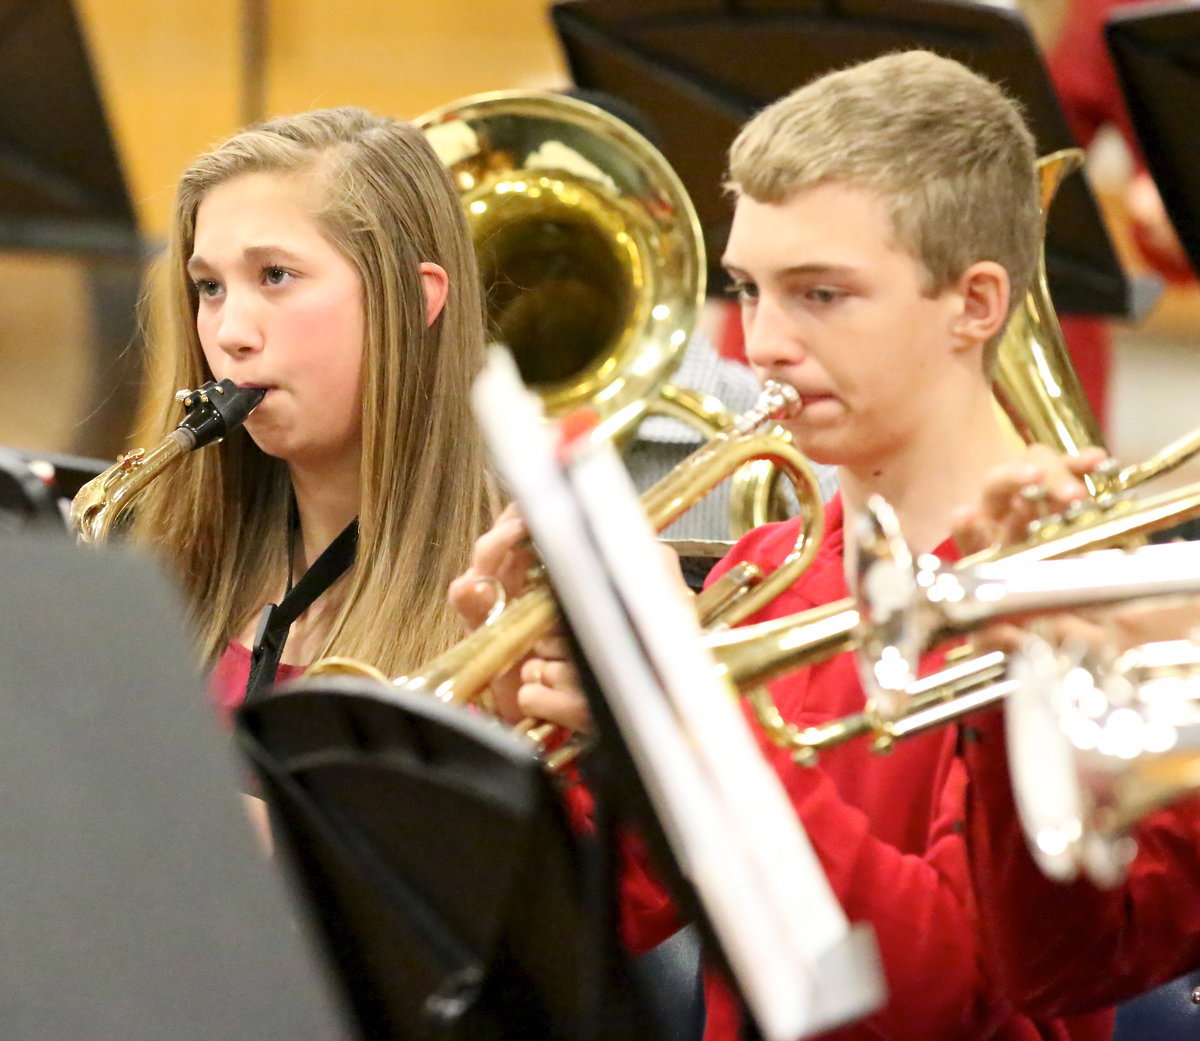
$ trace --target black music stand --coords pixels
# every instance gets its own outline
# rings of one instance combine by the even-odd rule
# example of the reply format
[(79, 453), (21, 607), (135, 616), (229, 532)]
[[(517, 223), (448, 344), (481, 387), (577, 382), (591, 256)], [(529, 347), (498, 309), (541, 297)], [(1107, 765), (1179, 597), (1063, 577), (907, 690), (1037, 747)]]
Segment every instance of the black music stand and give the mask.
[(276, 873), (258, 848), (237, 795), (239, 771), (198, 676), (177, 593), (149, 561), (123, 553), (81, 549), (62, 539), (0, 536), (0, 781), (3, 797), (0, 870), (0, 991), (5, 1041), (93, 1041), (104, 1038), (234, 1041), (275, 1038), (291, 1041), (330, 1041), (345, 1035), (315, 953), (297, 931)]
[(1196, 124), (1196, 114), (1200, 107), (1200, 4), (1192, 0), (1142, 6), (1113, 14), (1105, 28), (1105, 36), (1136, 135), (1148, 167), (1193, 270), (1200, 271), (1200, 181), (1195, 160), (1200, 151), (1200, 128)]
[(272, 812), (279, 840), (293, 866), (364, 1039), (457, 1038), (465, 1041), (609, 1038), (626, 1041), (656, 1036), (631, 982), (613, 923), (593, 907), (579, 846), (562, 816), (556, 793), (527, 745), (501, 728), (436, 701), (345, 677), (301, 681), (240, 710), (236, 726)]
[(26, 449), (10, 449), (0, 448), (0, 452), (8, 452), (26, 465), (47, 469), (52, 472), (52, 488), (60, 497), (70, 500), (89, 481), (111, 466), (112, 461), (61, 453), (40, 452)]
[[(1074, 144), (1029, 28), (1015, 11), (992, 4), (946, 0), (768, 0), (573, 0), (555, 5), (550, 12), (574, 80), (580, 87), (606, 91), (644, 109), (661, 132), (661, 149), (688, 187), (704, 228), (713, 286), (726, 282), (717, 264), (728, 234), (732, 208), (721, 191), (727, 149), (740, 125), (760, 108), (823, 72), (895, 50), (922, 46), (958, 60), (1002, 84), (1022, 102), (1043, 154)], [(1046, 257), (1052, 295), (1061, 313), (1130, 316), (1141, 306), (1123, 273), (1085, 178), (1072, 176), (1064, 184), (1049, 216)]]
[(89, 286), (90, 324), (95, 333), (91, 381), (101, 402), (79, 419), (72, 449), (91, 454), (116, 454), (126, 437), (142, 375), (140, 352), (126, 350), (138, 337), (135, 314), (142, 264), (143, 244), (74, 5), (68, 0), (0, 0), (0, 249), (35, 250), (81, 257)]
[(140, 248), (134, 213), (107, 126), (75, 11), (69, 0), (0, 0), (0, 246), (60, 251), (136, 255)]
[(53, 479), (48, 480), (32, 468), (27, 460), (13, 450), (0, 446), (0, 532), (11, 532), (36, 528), (63, 531), (63, 520)]
[(83, 485), (111, 465), (106, 461), (57, 453), (42, 453), (0, 446), (0, 530), (12, 531), (36, 528), (62, 533), (71, 501)]

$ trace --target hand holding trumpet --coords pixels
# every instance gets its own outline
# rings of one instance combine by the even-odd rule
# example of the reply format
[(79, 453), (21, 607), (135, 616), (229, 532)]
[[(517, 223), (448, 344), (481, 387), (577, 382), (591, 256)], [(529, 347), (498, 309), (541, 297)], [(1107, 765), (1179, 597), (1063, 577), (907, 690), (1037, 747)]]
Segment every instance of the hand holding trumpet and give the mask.
[(961, 551), (968, 554), (1020, 544), (1028, 537), (1029, 528), (1047, 515), (1065, 513), (1074, 503), (1083, 501), (1089, 496), (1083, 477), (1096, 471), (1109, 461), (1103, 449), (1091, 448), (1076, 456), (1059, 453), (1044, 445), (1031, 445), (1021, 460), (994, 468), (987, 477), (980, 502), (960, 507), (953, 514), (953, 535)]
[[(1048, 515), (1065, 513), (1088, 497), (1082, 477), (1110, 464), (1102, 449), (1089, 449), (1077, 456), (1057, 453), (1045, 446), (1033, 445), (1021, 461), (995, 468), (987, 477), (979, 504), (958, 509), (954, 517), (954, 537), (964, 554), (1021, 544), (1031, 527)], [(1080, 640), (1094, 647), (1107, 646), (1122, 650), (1148, 641), (1182, 637), (1200, 622), (1200, 600), (1166, 603), (1136, 603), (1115, 608), (1064, 612), (1037, 620), (1038, 633), (1056, 645), (1069, 639)], [(999, 622), (979, 629), (973, 640), (982, 649), (1015, 650), (1025, 638), (1025, 630), (1012, 622)]]
[[(587, 729), (587, 712), (560, 629), (542, 637), (528, 654), (511, 668), (493, 676), (490, 685), (495, 713), (511, 724), (530, 717), (552, 721), (575, 731)], [(447, 596), (471, 632), (484, 625), (497, 604), (520, 595), (526, 589), (537, 562), (530, 545), (528, 530), (515, 505), (511, 503), (498, 517), (493, 527), (475, 542), (469, 568), (450, 585)], [(566, 690), (558, 691), (553, 685), (557, 680)]]
[[(530, 653), (510, 669), (493, 677), (491, 685), (495, 711), (508, 722), (535, 719), (558, 726), (577, 734), (590, 732), (591, 718), (567, 640), (560, 626), (537, 641)], [(513, 598), (523, 592), (537, 563), (530, 544), (528, 530), (514, 504), (502, 511), (492, 528), (478, 539), (473, 549), (470, 567), (449, 586), (449, 599), (471, 631), (483, 625), (495, 607), (500, 590), (505, 598)], [(662, 546), (672, 574), (678, 575), (680, 595), (692, 598), (680, 572), (678, 559), (670, 547)]]

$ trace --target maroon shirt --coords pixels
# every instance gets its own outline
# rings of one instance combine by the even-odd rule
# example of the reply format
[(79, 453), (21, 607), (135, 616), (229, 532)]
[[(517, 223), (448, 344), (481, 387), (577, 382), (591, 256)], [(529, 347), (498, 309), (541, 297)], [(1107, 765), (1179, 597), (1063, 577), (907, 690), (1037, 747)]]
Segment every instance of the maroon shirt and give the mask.
[[(229, 723), (235, 710), (242, 705), (249, 676), (251, 661), (251, 651), (236, 641), (230, 641), (212, 673), (209, 682), (209, 691), (223, 721)], [(282, 664), (278, 667), (276, 678), (277, 684), (298, 677), (304, 672), (305, 666)]]

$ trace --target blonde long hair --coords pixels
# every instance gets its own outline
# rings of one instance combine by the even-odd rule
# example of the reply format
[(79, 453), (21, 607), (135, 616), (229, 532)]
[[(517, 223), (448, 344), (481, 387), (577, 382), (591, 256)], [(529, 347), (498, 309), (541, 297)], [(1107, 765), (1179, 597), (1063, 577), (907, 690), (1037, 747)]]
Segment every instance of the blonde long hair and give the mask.
[[(449, 176), (419, 130), (407, 124), (349, 107), (279, 118), (245, 130), (195, 161), (180, 180), (169, 241), (148, 286), (150, 342), (171, 356), (159, 369), (170, 374), (172, 387), (194, 387), (211, 378), (196, 333), (196, 292), (185, 268), (193, 249), (197, 208), (209, 189), (243, 173), (268, 172), (312, 178), (322, 202), (315, 217), (324, 234), (357, 270), (364, 290), (363, 417), (358, 556), (344, 582), (345, 597), (321, 654), (345, 654), (370, 662), (390, 674), (401, 674), (448, 646), (461, 634), (458, 620), (446, 603), (446, 587), (467, 565), (472, 540), (490, 524), (494, 503), (481, 443), (469, 410), (468, 388), (483, 359), (483, 320), (477, 269), (465, 220)], [(243, 429), (216, 447), (203, 450), (147, 491), (138, 506), (133, 533), (179, 568), (204, 652), (212, 663), (286, 572), (289, 482), (286, 464), (261, 452)], [(439, 317), (428, 326), (419, 263), (437, 263), (449, 273), (450, 295)], [(165, 435), (179, 415), (164, 387), (157, 432)]]

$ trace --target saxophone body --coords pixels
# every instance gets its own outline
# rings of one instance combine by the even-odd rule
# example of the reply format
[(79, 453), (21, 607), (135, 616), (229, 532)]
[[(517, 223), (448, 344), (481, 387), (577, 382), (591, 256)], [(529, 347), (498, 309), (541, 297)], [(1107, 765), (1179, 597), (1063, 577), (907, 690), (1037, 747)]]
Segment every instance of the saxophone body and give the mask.
[(150, 451), (138, 449), (119, 457), (115, 464), (84, 485), (72, 500), (70, 522), (81, 544), (101, 544), (107, 542), (119, 521), (143, 489), (163, 473), (172, 468), (189, 452), (219, 441), (242, 425), (266, 392), (259, 388), (240, 388), (230, 380), (208, 382), (196, 390), (180, 390), (175, 397), (185, 410), (183, 421)]

